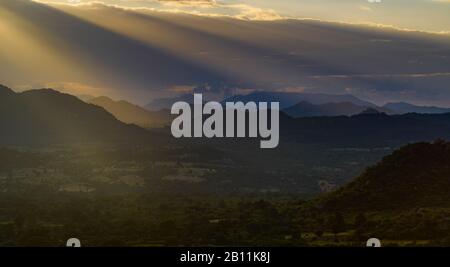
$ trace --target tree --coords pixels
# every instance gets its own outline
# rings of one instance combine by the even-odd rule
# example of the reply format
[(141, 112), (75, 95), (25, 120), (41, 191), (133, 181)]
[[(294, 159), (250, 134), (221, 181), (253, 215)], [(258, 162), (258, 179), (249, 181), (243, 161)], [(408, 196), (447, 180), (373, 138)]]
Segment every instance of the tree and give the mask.
[(331, 229), (335, 236), (335, 242), (338, 242), (337, 234), (342, 232), (345, 231), (346, 227), (345, 221), (343, 216), (341, 213), (337, 212), (333, 218), (332, 216), (331, 223)]
[(315, 230), (314, 232), (317, 237), (317, 238), (321, 238), (323, 236), (324, 232), (324, 224), (325, 226), (324, 218), (322, 217), (317, 217), (315, 221)]
[(355, 229), (359, 229), (365, 227), (367, 223), (367, 218), (366, 218), (364, 213), (359, 213), (355, 218), (354, 225)]

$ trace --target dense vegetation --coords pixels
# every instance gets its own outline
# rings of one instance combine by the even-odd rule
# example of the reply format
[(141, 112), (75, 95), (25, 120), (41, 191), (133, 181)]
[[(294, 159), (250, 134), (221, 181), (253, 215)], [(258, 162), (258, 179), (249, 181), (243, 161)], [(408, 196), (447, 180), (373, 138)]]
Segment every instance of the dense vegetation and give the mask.
[[(252, 191), (248, 193), (218, 194), (211, 192), (212, 187), (195, 186), (199, 182), (191, 177), (214, 177), (205, 174), (205, 169), (177, 157), (178, 153), (165, 150), (151, 152), (122, 150), (118, 151), (98, 148), (57, 151), (21, 151), (6, 149), (0, 150), (0, 246), (62, 246), (69, 237), (79, 237), (87, 246), (231, 246), (363, 246), (368, 238), (375, 237), (381, 239), (384, 245), (450, 245), (450, 204), (448, 200), (450, 144), (443, 141), (432, 143), (420, 143), (406, 146), (383, 159), (380, 163), (370, 168), (348, 185), (334, 192), (309, 200), (299, 194)], [(221, 160), (222, 154), (210, 153), (210, 159), (198, 158), (196, 164)], [(138, 162), (146, 162), (147, 168), (141, 169)], [(200, 155), (209, 155), (205, 149)], [(218, 167), (214, 172), (222, 172)]]
[(367, 210), (406, 209), (424, 207), (450, 207), (450, 144), (439, 140), (432, 144), (426, 143), (410, 144), (383, 158), (381, 162), (369, 168), (360, 176), (347, 186), (328, 196), (318, 204), (329, 210)]

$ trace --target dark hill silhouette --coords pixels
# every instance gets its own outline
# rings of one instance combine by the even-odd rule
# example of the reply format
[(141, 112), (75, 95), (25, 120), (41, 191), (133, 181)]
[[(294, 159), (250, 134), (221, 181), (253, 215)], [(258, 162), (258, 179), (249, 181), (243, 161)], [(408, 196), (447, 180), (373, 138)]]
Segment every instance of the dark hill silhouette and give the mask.
[(5, 86), (0, 84), (0, 96), (6, 96), (14, 94), (14, 92), (9, 88)]
[(327, 210), (352, 211), (361, 210), (368, 211), (394, 209), (405, 209), (423, 207), (450, 207), (450, 201), (450, 148), (450, 142), (437, 141), (433, 143), (418, 143), (405, 146), (390, 155), (383, 158), (381, 162), (369, 168), (352, 182), (339, 190), (321, 198), (314, 203), (317, 207)]
[[(149, 134), (146, 131), (136, 126), (124, 124), (102, 108), (94, 105), (88, 104), (71, 95), (65, 94), (49, 89), (42, 89), (28, 91), (21, 93), (7, 93), (2, 96), (2, 106), (0, 109), (0, 123), (1, 127), (0, 136), (0, 144), (5, 145), (24, 145), (70, 143), (79, 142), (110, 142), (143, 139)], [(6, 91), (4, 87), (0, 92)]]
[(360, 115), (367, 114), (376, 114), (383, 113), (378, 110), (374, 108), (367, 108), (365, 109), (361, 112), (360, 111)]
[(388, 115), (384, 113), (377, 113), (375, 114), (360, 114), (349, 117), (345, 116), (331, 117), (313, 117), (293, 119), (287, 116), (280, 116), (280, 133), (282, 142), (298, 142), (334, 145), (340, 145), (348, 147), (356, 147), (360, 146), (369, 147), (391, 146), (395, 147), (414, 142), (427, 141), (431, 141), (440, 138), (450, 138), (450, 114), (418, 114)]
[(164, 110), (156, 112), (150, 111), (126, 101), (115, 101), (107, 97), (103, 96), (91, 99), (87, 102), (101, 107), (102, 107), (113, 115), (122, 122), (135, 124), (144, 128), (162, 127), (170, 124), (171, 120), (170, 112), (168, 110)]

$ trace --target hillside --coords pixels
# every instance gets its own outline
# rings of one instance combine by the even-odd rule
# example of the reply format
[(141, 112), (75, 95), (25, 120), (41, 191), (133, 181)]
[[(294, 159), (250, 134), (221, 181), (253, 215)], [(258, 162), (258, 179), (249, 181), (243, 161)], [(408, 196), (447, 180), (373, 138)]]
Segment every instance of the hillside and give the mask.
[(126, 101), (115, 101), (107, 97), (104, 96), (91, 99), (87, 102), (102, 107), (113, 115), (119, 120), (126, 123), (134, 124), (140, 126), (144, 128), (149, 128), (162, 127), (170, 124), (170, 116), (169, 111), (164, 110), (156, 112), (150, 111)]
[(450, 207), (450, 157), (450, 142), (437, 141), (433, 143), (418, 143), (405, 146), (390, 155), (383, 158), (381, 162), (369, 168), (352, 182), (339, 190), (319, 199), (315, 204), (322, 209), (330, 211), (334, 210), (345, 211), (365, 211), (406, 209), (424, 207)]
[(147, 138), (148, 133), (144, 130), (136, 126), (124, 124), (102, 108), (94, 105), (88, 104), (71, 95), (65, 94), (49, 89), (45, 89), (26, 91), (22, 93), (15, 93), (6, 87), (2, 87), (0, 92), (2, 95), (1, 99), (0, 118), (1, 131), (0, 134), (0, 144), (5, 145), (24, 145), (70, 143), (87, 142), (113, 142)]
[(173, 104), (177, 102), (182, 101), (192, 104), (194, 103), (194, 99), (193, 94), (189, 93), (190, 94), (184, 94), (174, 97), (170, 97), (154, 99), (144, 106), (144, 108), (150, 111), (158, 111), (168, 109), (170, 110)]
[(14, 94), (14, 92), (9, 88), (5, 86), (0, 84), (0, 96), (6, 96)]
[(450, 108), (446, 108), (430, 106), (419, 106), (408, 103), (403, 102), (399, 102), (397, 103), (389, 103), (383, 106), (385, 108), (390, 109), (396, 112), (401, 114), (408, 113), (416, 113), (429, 114), (450, 113)]

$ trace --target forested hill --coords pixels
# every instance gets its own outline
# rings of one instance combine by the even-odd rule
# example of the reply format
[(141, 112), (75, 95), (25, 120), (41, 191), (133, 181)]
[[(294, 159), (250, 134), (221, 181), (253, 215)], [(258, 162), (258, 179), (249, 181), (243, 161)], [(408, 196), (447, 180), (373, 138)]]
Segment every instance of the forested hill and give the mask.
[(418, 143), (405, 146), (390, 155), (383, 158), (381, 162), (369, 168), (352, 182), (339, 190), (323, 197), (313, 203), (322, 210), (357, 211), (365, 211), (405, 209), (424, 207), (450, 207), (450, 142), (437, 141), (433, 143)]

